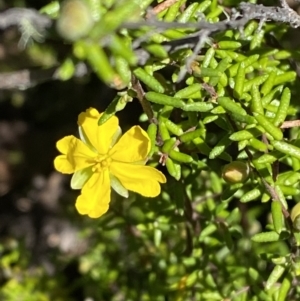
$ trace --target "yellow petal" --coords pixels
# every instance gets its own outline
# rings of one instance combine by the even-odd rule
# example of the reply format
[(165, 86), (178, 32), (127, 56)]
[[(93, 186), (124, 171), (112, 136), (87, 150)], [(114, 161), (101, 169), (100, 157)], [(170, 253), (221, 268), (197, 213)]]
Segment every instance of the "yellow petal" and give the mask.
[(110, 170), (113, 175), (118, 178), (122, 185), (127, 189), (138, 193), (144, 196), (149, 197), (154, 197), (160, 194), (161, 189), (159, 183), (165, 183), (166, 179), (164, 175), (159, 171), (152, 167), (148, 166), (144, 166), (125, 163), (117, 162), (112, 162), (110, 166)]
[(71, 140), (72, 140), (77, 137), (75, 137), (71, 135), (69, 136), (67, 136), (63, 138), (58, 141), (57, 140), (56, 146), (59, 151), (63, 154), (67, 154), (67, 153), (69, 149)]
[(56, 157), (54, 161), (54, 166), (56, 170), (62, 173), (67, 174), (71, 174), (75, 172), (74, 167), (67, 159), (66, 155), (60, 155)]
[(143, 129), (138, 126), (134, 126), (124, 134), (111, 150), (109, 153), (111, 154), (111, 158), (116, 161), (125, 162), (130, 162), (130, 163), (143, 161), (146, 159), (151, 147), (151, 143), (147, 133)]
[(92, 165), (96, 163), (94, 159), (96, 155), (93, 151), (92, 151), (80, 140), (76, 138), (72, 142), (72, 148), (71, 146), (70, 151), (67, 155), (68, 159), (72, 162), (73, 162), (76, 171), (83, 169)]
[(80, 140), (73, 136), (66, 136), (58, 141), (56, 145), (58, 150), (64, 154), (55, 158), (54, 164), (55, 168), (60, 172), (69, 174), (74, 172), (85, 168), (94, 164), (94, 160), (93, 159), (97, 154), (92, 151)]
[(115, 133), (118, 129), (118, 117), (113, 116), (102, 125), (98, 127), (98, 121), (101, 115), (97, 110), (93, 108), (89, 108), (86, 112), (81, 113), (78, 118), (78, 124), (82, 129), (85, 135), (88, 139), (92, 146), (102, 155), (107, 154), (109, 149), (110, 149), (111, 143)]
[(100, 173), (94, 173), (91, 177), (83, 187), (80, 195), (77, 199), (75, 206), (79, 213), (83, 215), (87, 215), (92, 218), (97, 218), (106, 213), (109, 207), (111, 190), (110, 185), (109, 171), (107, 169)]

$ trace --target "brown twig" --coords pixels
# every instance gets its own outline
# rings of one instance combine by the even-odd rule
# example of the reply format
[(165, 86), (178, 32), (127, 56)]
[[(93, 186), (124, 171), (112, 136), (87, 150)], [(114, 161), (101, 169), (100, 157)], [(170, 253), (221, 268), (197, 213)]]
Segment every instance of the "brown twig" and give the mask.
[(136, 96), (140, 103), (143, 109), (143, 110), (146, 114), (150, 123), (154, 123), (157, 124), (158, 122), (155, 116), (151, 106), (147, 99), (145, 98), (145, 94), (144, 90), (139, 81), (135, 76), (132, 76), (132, 85), (133, 89), (136, 93)]
[(294, 120), (290, 121), (284, 121), (282, 125), (279, 127), (283, 129), (286, 128), (299, 127), (300, 125), (300, 120)]
[(167, 0), (159, 4), (149, 11), (146, 15), (146, 19), (148, 19), (158, 14), (166, 9), (170, 7), (174, 4), (180, 0)]

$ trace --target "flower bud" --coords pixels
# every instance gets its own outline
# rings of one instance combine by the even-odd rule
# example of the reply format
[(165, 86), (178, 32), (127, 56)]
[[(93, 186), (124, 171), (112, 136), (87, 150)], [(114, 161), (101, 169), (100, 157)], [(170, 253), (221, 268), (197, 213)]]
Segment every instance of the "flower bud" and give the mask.
[(298, 203), (292, 208), (291, 213), (291, 219), (293, 223), (293, 227), (297, 230), (300, 231), (300, 202)]
[(61, 8), (59, 19), (57, 20), (56, 27), (57, 30), (60, 35), (67, 40), (72, 41), (78, 40), (88, 34), (94, 24), (92, 14), (89, 8), (85, 2), (81, 0), (67, 0), (62, 3)]
[(233, 184), (245, 182), (248, 179), (250, 171), (250, 168), (248, 164), (240, 161), (234, 161), (224, 166), (226, 167), (223, 168), (222, 176), (224, 180), (228, 183)]

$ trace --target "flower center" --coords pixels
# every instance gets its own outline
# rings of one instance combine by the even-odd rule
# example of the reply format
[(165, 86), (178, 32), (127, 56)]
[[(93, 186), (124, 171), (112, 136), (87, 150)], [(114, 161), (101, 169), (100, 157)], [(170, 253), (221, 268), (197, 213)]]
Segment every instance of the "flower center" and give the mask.
[(93, 172), (100, 172), (107, 168), (109, 168), (110, 164), (112, 160), (111, 158), (110, 158), (106, 155), (103, 156), (99, 155), (94, 160), (95, 163), (92, 169)]

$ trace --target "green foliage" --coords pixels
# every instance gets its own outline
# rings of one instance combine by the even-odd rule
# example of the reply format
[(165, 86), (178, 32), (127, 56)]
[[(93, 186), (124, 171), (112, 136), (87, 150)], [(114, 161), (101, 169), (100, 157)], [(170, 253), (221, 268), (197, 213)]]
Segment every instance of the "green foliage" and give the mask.
[[(139, 100), (144, 111), (141, 117), (152, 142), (149, 165), (158, 166), (160, 162), (169, 178), (160, 196), (150, 200), (133, 194), (127, 199), (115, 195), (109, 212), (99, 220), (84, 220), (84, 235), (89, 241), (89, 247), (83, 255), (76, 259), (81, 277), (76, 285), (82, 289), (84, 296), (99, 300), (158, 300), (236, 300), (277, 300), (300, 300), (300, 291), (296, 283), (300, 274), (299, 259), (299, 214), (294, 210), (291, 218), (289, 212), (300, 199), (300, 135), (299, 128), (286, 129), (285, 122), (299, 119), (298, 79), (290, 61), (299, 59), (299, 51), (284, 49), (270, 42), (270, 37), (280, 42), (289, 25), (266, 23), (259, 30), (258, 21), (252, 20), (242, 29), (221, 31), (206, 39), (199, 53), (194, 57), (190, 46), (186, 44), (174, 51), (166, 51), (167, 42), (182, 40), (195, 31), (191, 28), (156, 29), (150, 26), (126, 27), (123, 22), (138, 22), (153, 1), (123, 1), (71, 0), (59, 11), (59, 2), (54, 2), (43, 8), (42, 12), (57, 20), (57, 30), (63, 40), (72, 46), (72, 50), (60, 65), (59, 76), (62, 81), (73, 77), (77, 62), (85, 61), (100, 79), (118, 92), (100, 119), (99, 124), (103, 123), (117, 112), (127, 109), (127, 102)], [(12, 265), (23, 252), (20, 246), (1, 258), (1, 271), (11, 270), (3, 281), (1, 296), (6, 300), (67, 300), (68, 289), (53, 297), (49, 291), (59, 292), (59, 279), (50, 281), (44, 273), (40, 279), (38, 274), (31, 275), (23, 270), (14, 271)], [(211, 24), (225, 18), (225, 8), (216, 1), (179, 1), (155, 15), (161, 22), (197, 23), (200, 15)], [(86, 22), (84, 29), (73, 15), (82, 14), (80, 22)], [(141, 62), (138, 50), (148, 55), (145, 62)], [(225, 1), (224, 5), (237, 5), (238, 1)], [(77, 9), (76, 5), (84, 5), (84, 9)], [(183, 80), (178, 82), (184, 72)]]
[(0, 299), (10, 301), (20, 300), (37, 301), (45, 301), (52, 300), (54, 301), (71, 300), (68, 296), (69, 292), (68, 288), (64, 288), (62, 284), (64, 281), (60, 275), (54, 275), (57, 277), (48, 277), (45, 273), (42, 268), (38, 268), (33, 266), (30, 269), (29, 255), (22, 244), (15, 240), (5, 240), (0, 245), (0, 257), (1, 255), (0, 266), (1, 284)]

